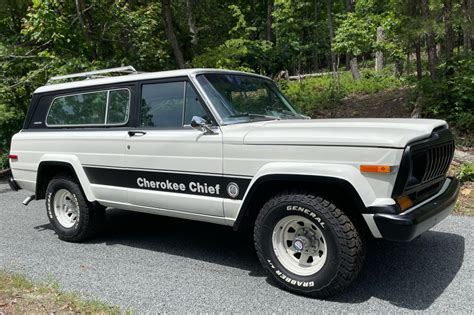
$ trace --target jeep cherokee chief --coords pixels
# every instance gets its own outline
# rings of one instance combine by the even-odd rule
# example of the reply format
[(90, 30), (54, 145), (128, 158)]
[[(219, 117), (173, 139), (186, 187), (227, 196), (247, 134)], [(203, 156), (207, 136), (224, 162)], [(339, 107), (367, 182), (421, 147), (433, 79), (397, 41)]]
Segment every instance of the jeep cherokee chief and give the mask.
[(252, 230), (256, 252), (263, 267), (279, 286), (294, 292), (316, 297), (326, 297), (340, 292), (354, 280), (363, 265), (366, 236), (394, 241), (410, 241), (451, 214), (459, 191), (458, 180), (446, 176), (454, 151), (453, 137), (445, 121), (426, 119), (310, 119), (297, 111), (268, 77), (243, 72), (208, 69), (192, 69), (151, 73), (137, 73), (131, 66), (57, 77), (35, 91), (22, 130), (13, 136), (9, 158), (13, 177), (9, 181), (12, 190), (25, 189), (35, 193), (23, 202), (45, 199), (48, 218), (59, 238), (66, 241), (79, 242), (92, 237), (104, 222), (106, 207), (110, 207), (227, 225), (235, 230)]

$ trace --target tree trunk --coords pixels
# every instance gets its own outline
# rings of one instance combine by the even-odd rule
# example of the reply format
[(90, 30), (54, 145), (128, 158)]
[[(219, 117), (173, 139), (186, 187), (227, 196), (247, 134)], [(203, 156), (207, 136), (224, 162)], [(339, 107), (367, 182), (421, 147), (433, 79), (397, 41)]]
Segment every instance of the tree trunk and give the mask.
[(473, 27), (474, 21), (474, 0), (463, 0), (462, 7), (463, 11), (464, 19), (462, 26), (463, 30), (463, 42), (464, 52), (468, 52), (472, 50), (474, 45), (474, 25)]
[(411, 70), (410, 53), (411, 52), (407, 52), (406, 57), (406, 61), (405, 72), (408, 74), (406, 75), (410, 75)]
[(453, 44), (454, 34), (451, 17), (452, 19), (452, 0), (444, 0), (444, 8), (443, 13), (444, 17), (445, 35), (444, 45), (445, 55), (447, 59), (451, 58), (453, 53), (454, 46)]
[(346, 0), (346, 4), (345, 2), (346, 7), (346, 11), (349, 12), (354, 12), (355, 6), (355, 0)]
[(396, 78), (400, 78), (403, 73), (403, 61), (398, 59), (396, 60), (395, 61), (395, 67), (394, 74)]
[(417, 38), (416, 42), (415, 43), (416, 64), (417, 78), (419, 80), (423, 79), (422, 78), (422, 71), (421, 52), (421, 47), (420, 38)]
[(92, 18), (88, 12), (86, 12), (86, 5), (85, 0), (75, 0), (76, 11), (79, 22), (81, 26), (81, 29), (86, 40), (91, 46), (92, 59), (97, 59), (97, 55), (95, 43), (93, 42), (92, 37), (93, 32), (92, 25), (93, 25)]
[(274, 0), (267, 0), (267, 4), (266, 23), (266, 40), (271, 41), (273, 41), (273, 34), (272, 27), (273, 19), (272, 17), (274, 5)]
[(350, 62), (350, 67), (353, 79), (356, 81), (358, 81), (360, 78), (360, 73), (358, 68), (358, 64), (357, 57), (353, 57)]
[[(354, 12), (355, 6), (355, 0), (346, 0), (345, 2), (346, 12)], [(345, 60), (346, 71), (350, 69), (350, 62), (352, 58), (353, 57), (351, 53), (346, 53)]]
[(195, 24), (194, 13), (194, 1), (196, 0), (186, 0), (187, 18), (187, 20), (189, 32), (191, 36), (191, 42), (192, 46), (196, 46), (198, 42), (198, 32), (197, 28)]
[(336, 71), (335, 66), (336, 63), (334, 53), (332, 50), (332, 43), (334, 36), (334, 27), (332, 13), (332, 0), (326, 0), (327, 8), (327, 19), (329, 35), (330, 45), (330, 52), (331, 64), (330, 69), (331, 67), (332, 71)]
[(425, 21), (428, 21), (428, 27), (426, 36), (426, 40), (428, 60), (430, 75), (432, 80), (436, 80), (436, 48), (435, 35), (432, 27), (430, 21), (430, 14), (428, 4), (428, 0), (421, 0), (421, 4), (422, 14)]
[[(375, 58), (375, 69), (377, 72), (381, 72), (383, 69), (383, 61), (384, 63), (383, 52), (381, 51), (376, 51)], [(380, 44), (384, 39), (384, 31), (383, 27), (379, 26), (378, 28), (377, 26), (377, 31), (376, 40), (377, 44)]]
[[(319, 69), (318, 47), (319, 46), (315, 45), (314, 44), (313, 55), (313, 60), (314, 70), (316, 73)], [(314, 10), (313, 14), (314, 14), (313, 18), (315, 23), (318, 21), (319, 15), (319, 2), (318, 0), (314, 0)], [(318, 38), (319, 33), (318, 35), (316, 28), (314, 28), (313, 31), (313, 38), (314, 42), (316, 42)]]
[(175, 33), (173, 23), (171, 8), (171, 0), (161, 0), (162, 7), (161, 12), (162, 10), (162, 19), (164, 26), (166, 35), (172, 49), (173, 54), (176, 62), (179, 68), (183, 69), (185, 66), (183, 55), (178, 43)]

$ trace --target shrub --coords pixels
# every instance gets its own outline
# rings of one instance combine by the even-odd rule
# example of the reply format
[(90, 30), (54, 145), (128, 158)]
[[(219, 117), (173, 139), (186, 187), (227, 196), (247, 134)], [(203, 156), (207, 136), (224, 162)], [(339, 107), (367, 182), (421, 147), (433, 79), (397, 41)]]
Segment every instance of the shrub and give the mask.
[(280, 87), (283, 89), (285, 94), (288, 98), (303, 114), (312, 116), (316, 112), (327, 108), (339, 102), (344, 95), (341, 91), (337, 89), (337, 84), (330, 75), (313, 78), (309, 78), (299, 81), (280, 83)]
[(454, 59), (441, 64), (437, 69), (437, 80), (433, 81), (428, 77), (426, 77), (418, 83), (417, 89), (422, 98), (423, 116), (439, 118), (449, 120), (450, 124), (462, 132), (468, 134), (474, 132), (474, 53), (467, 55), (458, 55)]
[(405, 85), (403, 81), (396, 78), (391, 74), (384, 72), (378, 73), (370, 69), (363, 69), (361, 72), (362, 75), (360, 81), (354, 81), (349, 71), (340, 71), (338, 80), (334, 79), (330, 74), (317, 77), (306, 78), (299, 81), (284, 81), (280, 82), (280, 87), (292, 103), (306, 115), (314, 115), (315, 112), (330, 108), (340, 102), (346, 96), (352, 94), (372, 94), (383, 90), (396, 88)]
[(458, 177), (458, 179), (462, 182), (470, 181), (474, 181), (474, 163), (463, 163), (461, 166), (460, 171)]
[(0, 170), (3, 170), (9, 168), (9, 166), (8, 153), (0, 153)]

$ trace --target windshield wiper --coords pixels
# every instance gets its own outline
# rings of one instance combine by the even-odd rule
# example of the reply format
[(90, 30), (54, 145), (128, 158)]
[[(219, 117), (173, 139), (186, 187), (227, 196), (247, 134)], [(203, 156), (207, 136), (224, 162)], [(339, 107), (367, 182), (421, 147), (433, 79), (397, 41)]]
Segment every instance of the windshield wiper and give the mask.
[(287, 110), (283, 110), (278, 112), (288, 116), (297, 117), (304, 119), (311, 119), (310, 117), (296, 112), (292, 112)]
[(258, 118), (262, 118), (276, 120), (280, 120), (280, 118), (275, 116), (261, 114), (247, 113), (238, 113), (240, 114), (235, 114), (227, 117), (230, 118), (237, 118), (241, 117)]

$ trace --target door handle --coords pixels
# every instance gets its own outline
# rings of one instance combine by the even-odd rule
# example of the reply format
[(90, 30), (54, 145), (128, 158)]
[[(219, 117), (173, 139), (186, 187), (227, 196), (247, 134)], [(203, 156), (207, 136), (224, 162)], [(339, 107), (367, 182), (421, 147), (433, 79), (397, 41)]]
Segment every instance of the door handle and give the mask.
[(147, 133), (143, 131), (131, 130), (133, 131), (128, 131), (128, 135), (131, 137), (137, 135), (138, 135), (142, 136), (146, 134)]

